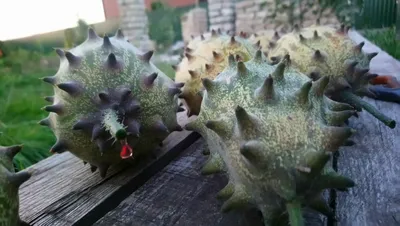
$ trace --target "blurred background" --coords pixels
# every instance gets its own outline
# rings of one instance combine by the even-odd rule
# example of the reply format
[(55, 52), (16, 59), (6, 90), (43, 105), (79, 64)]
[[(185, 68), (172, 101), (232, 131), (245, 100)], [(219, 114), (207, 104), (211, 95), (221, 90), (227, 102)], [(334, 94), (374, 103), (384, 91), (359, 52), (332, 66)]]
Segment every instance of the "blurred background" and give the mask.
[(144, 51), (155, 50), (152, 62), (173, 79), (174, 71), (171, 66), (179, 63), (185, 44), (194, 36), (216, 29), (238, 33), (242, 31), (252, 34), (264, 30), (290, 30), (294, 24), (309, 26), (319, 19), (322, 25), (326, 24), (339, 25), (343, 23), (350, 25), (372, 42), (398, 60), (400, 56), (400, 19), (400, 15), (396, 0), (188, 0), (11, 0), (0, 0), (0, 133), (0, 145), (25, 144), (22, 154), (16, 156), (16, 165), (18, 169), (23, 169), (49, 156), (49, 150), (56, 140), (53, 134), (48, 128), (36, 124), (39, 120), (45, 117), (48, 113), (40, 109), (47, 104), (42, 97), (52, 94), (51, 86), (42, 82), (39, 78), (55, 74), (58, 68), (59, 60), (53, 47), (68, 49), (78, 45), (86, 38), (86, 33), (89, 26), (93, 27), (99, 35), (114, 35), (117, 29), (121, 28), (131, 43)]

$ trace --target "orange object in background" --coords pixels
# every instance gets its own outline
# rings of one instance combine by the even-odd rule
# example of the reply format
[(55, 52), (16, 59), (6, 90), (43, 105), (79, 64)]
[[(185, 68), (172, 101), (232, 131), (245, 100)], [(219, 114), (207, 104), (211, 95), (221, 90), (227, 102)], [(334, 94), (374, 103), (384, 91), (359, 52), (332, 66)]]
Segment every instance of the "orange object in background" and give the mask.
[(1, 49), (0, 50), (0, 59), (3, 55), (3, 53)]
[(385, 85), (390, 88), (400, 88), (400, 84), (394, 76), (384, 75), (380, 75), (382, 76), (377, 76), (376, 78), (372, 79), (370, 83), (374, 85)]

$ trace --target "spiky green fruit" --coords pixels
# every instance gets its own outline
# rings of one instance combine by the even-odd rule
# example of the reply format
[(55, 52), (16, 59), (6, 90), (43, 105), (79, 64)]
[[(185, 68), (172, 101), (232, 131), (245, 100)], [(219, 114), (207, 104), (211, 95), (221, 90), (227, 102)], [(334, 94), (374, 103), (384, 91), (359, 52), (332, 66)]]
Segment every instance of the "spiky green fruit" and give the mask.
[(297, 26), (293, 32), (283, 35), (269, 53), (269, 60), (276, 63), (286, 54), (290, 55), (294, 67), (314, 80), (326, 75), (330, 78), (329, 87), (326, 92), (329, 97), (336, 101), (349, 103), (359, 110), (364, 109), (386, 124), (391, 128), (395, 127), (395, 121), (387, 117), (381, 113), (371, 105), (361, 99), (364, 95), (375, 96), (369, 89), (369, 81), (378, 75), (369, 73), (369, 63), (378, 53), (365, 54), (362, 50), (364, 42), (357, 44), (347, 36), (348, 29), (343, 26), (339, 29), (328, 26), (314, 26), (303, 28)]
[(181, 91), (182, 83), (175, 83), (149, 61), (153, 52), (142, 53), (136, 48), (125, 40), (120, 30), (114, 37), (100, 38), (93, 29), (89, 29), (87, 39), (80, 45), (68, 51), (57, 50), (61, 60), (58, 72), (53, 76), (42, 79), (54, 86), (54, 96), (47, 98), (52, 104), (43, 108), (50, 113), (48, 117), (42, 120), (40, 124), (50, 127), (57, 138), (56, 144), (50, 150), (59, 153), (68, 151), (92, 166), (92, 170), (99, 168), (100, 174), (103, 178), (110, 165), (119, 163), (122, 159), (130, 157), (129, 147), (133, 148), (133, 157), (149, 154), (159, 147), (159, 143), (167, 137), (171, 132), (183, 130), (177, 122), (176, 113), (180, 109), (177, 96)]
[(280, 216), (287, 216), (292, 226), (304, 225), (301, 213), (301, 206), (306, 205), (325, 214), (330, 212), (321, 195), (325, 189), (332, 188), (342, 190), (355, 185), (353, 181), (335, 172), (327, 163), (332, 152), (337, 151), (340, 146), (349, 142), (345, 141), (356, 131), (347, 127), (341, 127), (346, 119), (352, 116), (355, 111), (350, 105), (333, 101), (325, 96), (324, 92), (330, 77), (323, 77), (313, 83), (307, 76), (287, 66), (290, 60), (288, 55), (276, 66), (269, 65), (259, 49), (254, 58), (246, 62), (235, 62), (233, 55), (229, 57), (229, 66), (217, 76), (215, 80), (203, 79), (204, 91), (200, 113), (196, 119), (186, 125), (186, 129), (198, 132), (204, 137), (210, 149), (210, 158), (203, 168), (202, 173), (207, 174), (225, 171), (229, 177), (229, 182), (225, 188), (219, 192), (218, 196), (226, 200), (222, 207), (223, 211), (247, 207), (256, 207), (263, 213), (265, 225), (274, 225)]
[(236, 60), (245, 61), (249, 60), (256, 50), (256, 49), (251, 42), (247, 41), (243, 34), (236, 36), (231, 36), (219, 31), (212, 30), (210, 36), (204, 36), (202, 35), (189, 42), (185, 50), (185, 56), (179, 64), (175, 68), (176, 71), (175, 80), (177, 82), (185, 83), (180, 96), (184, 101), (187, 109), (187, 116), (196, 115), (199, 113), (202, 99), (201, 92), (203, 89), (201, 79), (205, 78), (214, 79), (228, 64), (227, 56), (232, 53), (236, 58)]
[(20, 226), (27, 225), (26, 223), (20, 220), (19, 213), (19, 187), (26, 181), (31, 177), (31, 173), (26, 171), (16, 173), (14, 168), (13, 161), (14, 156), (22, 150), (22, 145), (16, 145), (12, 146), (0, 146), (0, 225), (5, 226)]

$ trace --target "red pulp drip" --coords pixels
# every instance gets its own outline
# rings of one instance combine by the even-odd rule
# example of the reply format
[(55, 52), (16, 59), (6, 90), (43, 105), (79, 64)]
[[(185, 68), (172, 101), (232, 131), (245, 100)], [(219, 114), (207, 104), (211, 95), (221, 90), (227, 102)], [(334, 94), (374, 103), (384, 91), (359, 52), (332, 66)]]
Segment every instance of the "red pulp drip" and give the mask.
[(133, 151), (131, 147), (129, 145), (126, 140), (122, 141), (121, 140), (122, 148), (120, 154), (120, 156), (122, 159), (126, 159), (132, 157), (133, 153)]

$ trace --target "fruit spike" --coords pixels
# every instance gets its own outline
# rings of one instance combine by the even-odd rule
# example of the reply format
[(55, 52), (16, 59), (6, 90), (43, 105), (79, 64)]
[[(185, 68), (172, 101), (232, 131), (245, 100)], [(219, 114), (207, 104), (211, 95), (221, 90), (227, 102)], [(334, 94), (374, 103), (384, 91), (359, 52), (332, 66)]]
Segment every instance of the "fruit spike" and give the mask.
[(248, 207), (256, 207), (262, 212), (265, 225), (274, 225), (280, 216), (286, 216), (292, 226), (304, 225), (301, 212), (302, 205), (306, 205), (324, 214), (329, 214), (329, 209), (321, 195), (324, 189), (335, 189), (342, 190), (355, 186), (352, 180), (338, 174), (327, 164), (331, 153), (337, 151), (355, 131), (348, 127), (340, 127), (355, 111), (350, 105), (334, 101), (325, 96), (324, 92), (329, 82), (329, 77), (323, 77), (313, 82), (306, 76), (289, 67), (290, 57), (286, 54), (278, 65), (269, 65), (259, 49), (253, 59), (246, 62), (233, 62), (213, 80), (203, 79), (205, 89), (200, 113), (196, 119), (185, 126), (187, 130), (199, 132), (207, 142), (210, 152), (210, 158), (202, 170), (203, 175), (225, 171), (229, 177), (229, 182), (218, 194), (218, 198), (225, 199), (222, 211)]
[(282, 34), (281, 35), (278, 31), (272, 30), (263, 30), (256, 33), (255, 33), (251, 36), (250, 36), (249, 40), (257, 49), (261, 49), (263, 53), (267, 56), (268, 56), (268, 52), (270, 48), (275, 46), (276, 45), (276, 41), (279, 40)]
[(279, 39), (275, 47), (270, 49), (269, 55), (269, 59), (272, 63), (276, 63), (284, 54), (290, 54), (292, 61), (294, 67), (314, 80), (319, 78), (322, 74), (327, 76), (331, 79), (325, 93), (332, 99), (341, 102), (345, 102), (350, 104), (358, 110), (364, 109), (386, 125), (391, 128), (395, 128), (396, 122), (389, 118), (361, 98), (364, 96), (374, 96), (369, 89), (371, 79), (375, 78), (378, 75), (369, 73), (369, 63), (378, 53), (365, 54), (362, 50), (364, 42), (356, 44), (349, 38), (347, 34), (349, 29), (342, 26), (338, 29), (328, 26), (314, 26), (303, 28), (297, 27), (293, 32), (286, 34)]
[(50, 113), (48, 117), (40, 121), (39, 124), (50, 128), (56, 136), (57, 141), (50, 150), (54, 153), (68, 151), (91, 165), (92, 170), (99, 168), (100, 173), (103, 178), (110, 165), (116, 164), (130, 156), (135, 157), (144, 154), (150, 154), (159, 147), (159, 143), (171, 132), (181, 129), (177, 123), (176, 114), (179, 110), (178, 97), (182, 83), (175, 83), (150, 62), (153, 51), (143, 53), (125, 40), (121, 30), (117, 31), (116, 36), (100, 38), (90, 27), (87, 39), (80, 45), (62, 53), (58, 50), (60, 58), (60, 68), (55, 75), (42, 79), (54, 87), (54, 95), (44, 98), (52, 104), (42, 108)]
[(13, 159), (15, 155), (19, 153), (22, 148), (22, 145), (6, 146), (0, 146), (0, 204), (1, 202), (0, 209), (1, 216), (0, 219), (1, 225), (13, 225), (17, 226), (24, 225), (28, 225), (20, 219), (19, 214), (19, 196), (18, 191), (19, 187), (31, 177), (31, 173), (27, 171), (15, 172), (13, 163)]
[(229, 64), (228, 55), (232, 54), (236, 60), (245, 62), (250, 59), (252, 55), (256, 52), (256, 48), (247, 39), (240, 36), (232, 36), (219, 32), (212, 31), (210, 35), (206, 35), (196, 38), (190, 42), (188, 44), (185, 50), (185, 56), (179, 65), (175, 66), (174, 68), (176, 72), (175, 79), (176, 82), (183, 82), (185, 83), (180, 96), (186, 105), (188, 117), (199, 114), (202, 99), (201, 92), (203, 88), (201, 81), (202, 78), (206, 78), (213, 79)]

